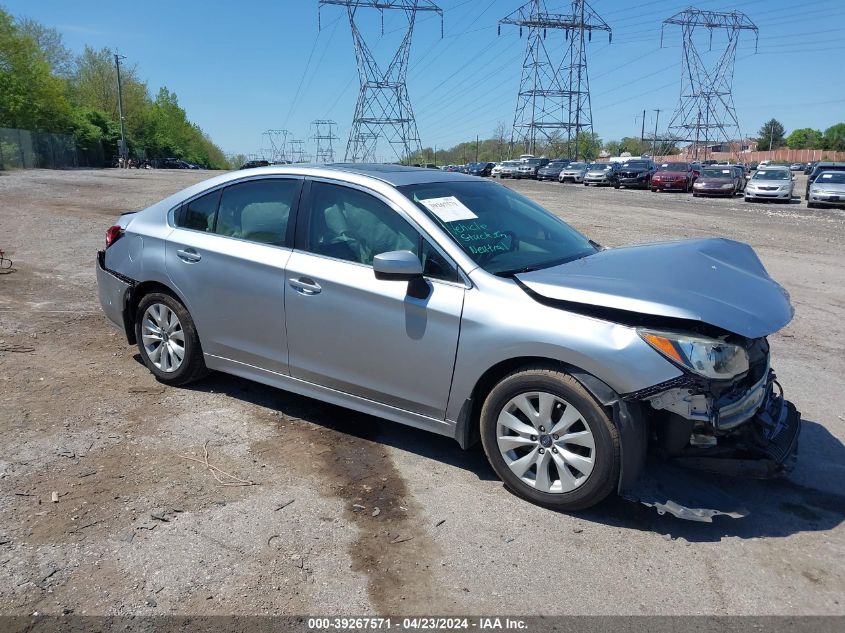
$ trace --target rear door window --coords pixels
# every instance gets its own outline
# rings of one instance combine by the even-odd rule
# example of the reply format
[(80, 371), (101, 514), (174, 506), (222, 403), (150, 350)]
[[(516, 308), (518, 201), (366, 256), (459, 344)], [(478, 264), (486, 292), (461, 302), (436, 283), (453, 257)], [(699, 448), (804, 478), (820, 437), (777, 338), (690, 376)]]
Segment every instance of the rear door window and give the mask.
[(297, 203), (302, 181), (298, 179), (286, 178), (272, 178), (268, 179), (247, 181), (229, 186), (223, 190), (213, 231), (217, 234), (275, 246), (283, 246), (287, 244), (287, 236), (291, 210)]
[(207, 232), (213, 231), (215, 217), (220, 195), (220, 191), (215, 191), (199, 197), (182, 205), (177, 212), (174, 219), (176, 226), (182, 228)]

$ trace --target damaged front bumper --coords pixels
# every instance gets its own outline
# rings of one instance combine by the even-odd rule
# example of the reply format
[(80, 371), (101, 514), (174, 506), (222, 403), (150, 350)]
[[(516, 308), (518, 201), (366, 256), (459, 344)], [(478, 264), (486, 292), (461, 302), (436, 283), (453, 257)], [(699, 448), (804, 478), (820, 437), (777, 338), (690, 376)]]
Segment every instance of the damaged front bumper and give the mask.
[[(802, 417), (795, 406), (785, 399), (773, 373), (767, 368), (765, 379), (751, 388), (725, 411), (718, 408), (710, 411), (709, 421), (684, 419), (678, 414), (665, 411), (659, 412), (650, 427), (659, 452), (670, 459), (653, 461), (642, 476), (620, 488), (620, 494), (627, 499), (655, 509), (660, 515), (669, 514), (681, 519), (699, 522), (712, 522), (716, 515), (739, 519), (750, 515), (743, 503), (717, 482), (691, 477), (690, 468), (730, 477), (771, 478), (791, 471), (795, 464)], [(672, 434), (664, 432), (667, 427), (686, 435), (685, 446), (672, 445)], [(651, 404), (668, 402), (664, 392), (650, 399)], [(737, 422), (753, 404), (760, 402), (745, 421)], [(716, 429), (719, 419), (729, 421), (730, 429)], [(639, 401), (640, 408), (648, 411), (647, 401)], [(700, 418), (702, 414), (692, 411), (693, 417)]]
[(727, 475), (741, 475), (765, 478), (791, 471), (794, 466), (801, 426), (801, 417), (795, 406), (785, 398), (767, 359), (760, 378), (741, 389), (737, 386), (718, 397), (709, 392), (706, 386), (692, 384), (672, 387), (641, 399), (647, 411), (650, 407), (655, 441), (659, 452), (679, 464)]

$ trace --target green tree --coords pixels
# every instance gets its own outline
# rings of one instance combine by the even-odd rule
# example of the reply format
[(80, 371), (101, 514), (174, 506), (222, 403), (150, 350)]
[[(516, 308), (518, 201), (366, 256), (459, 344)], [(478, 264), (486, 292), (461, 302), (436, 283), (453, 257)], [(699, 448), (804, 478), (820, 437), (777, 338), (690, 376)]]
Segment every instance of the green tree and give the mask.
[(52, 131), (60, 131), (66, 128), (71, 116), (71, 108), (66, 96), (64, 82), (51, 74), (50, 66), (35, 40), (18, 29), (9, 14), (0, 9), (0, 127), (5, 127)]
[(825, 130), (823, 139), (824, 149), (835, 151), (845, 151), (845, 123), (838, 123)]
[(759, 150), (763, 151), (771, 149), (773, 150), (783, 147), (785, 143), (784, 135), (785, 131), (783, 126), (780, 122), (773, 118), (764, 124), (759, 131), (757, 141)]
[(34, 40), (48, 63), (53, 73), (62, 77), (69, 77), (75, 73), (75, 62), (73, 54), (64, 44), (62, 36), (55, 28), (45, 26), (29, 18), (18, 19), (16, 25), (20, 32)]
[(573, 146), (570, 155), (573, 159), (576, 158), (586, 160), (593, 160), (597, 158), (602, 147), (602, 142), (599, 136), (595, 133), (578, 132), (573, 140)]
[(811, 128), (802, 128), (792, 131), (786, 139), (787, 146), (791, 149), (814, 149), (822, 147), (823, 137), (822, 132)]

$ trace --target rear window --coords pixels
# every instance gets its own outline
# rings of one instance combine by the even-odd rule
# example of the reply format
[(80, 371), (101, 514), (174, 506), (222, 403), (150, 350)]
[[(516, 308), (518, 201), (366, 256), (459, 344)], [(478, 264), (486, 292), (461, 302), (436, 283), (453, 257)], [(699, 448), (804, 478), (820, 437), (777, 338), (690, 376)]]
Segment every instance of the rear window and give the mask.
[(213, 232), (215, 216), (220, 196), (220, 191), (215, 191), (208, 194), (204, 195), (184, 204), (177, 212), (174, 219), (177, 227), (206, 232)]

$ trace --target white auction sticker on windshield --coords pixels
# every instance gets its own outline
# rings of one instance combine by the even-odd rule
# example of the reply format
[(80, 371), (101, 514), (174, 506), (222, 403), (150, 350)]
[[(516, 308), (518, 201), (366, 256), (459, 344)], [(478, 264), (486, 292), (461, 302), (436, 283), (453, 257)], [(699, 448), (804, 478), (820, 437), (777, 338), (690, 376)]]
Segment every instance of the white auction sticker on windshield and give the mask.
[(477, 215), (464, 205), (454, 196), (435, 198), (418, 201), (422, 204), (444, 222), (453, 222), (457, 221), (477, 219)]

